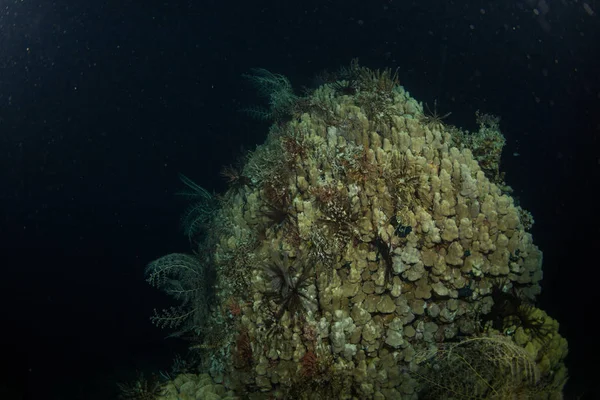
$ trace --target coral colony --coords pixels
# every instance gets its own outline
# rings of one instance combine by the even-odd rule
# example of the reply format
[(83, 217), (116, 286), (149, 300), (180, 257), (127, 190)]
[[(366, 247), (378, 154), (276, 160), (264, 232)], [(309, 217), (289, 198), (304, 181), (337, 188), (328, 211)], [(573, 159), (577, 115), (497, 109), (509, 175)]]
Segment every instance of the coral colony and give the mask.
[(152, 321), (190, 339), (196, 364), (172, 372), (145, 397), (146, 382), (133, 384), (123, 398), (201, 399), (559, 399), (568, 374), (563, 362), (567, 352), (567, 341), (558, 334), (558, 323), (534, 305), (542, 276), (542, 255), (528, 231), (533, 223), (532, 215), (514, 203), (499, 167), (504, 140), (496, 117), (477, 113), (478, 131), (471, 133), (445, 123), (444, 117), (411, 97), (391, 70), (375, 71), (354, 63), (324, 77), (324, 85), (296, 96), (287, 78), (259, 68), (247, 76), (268, 101), (268, 107), (248, 109), (249, 114), (274, 121), (265, 142), (247, 155), (237, 166), (223, 170), (231, 185), (227, 192), (216, 197), (183, 177), (193, 204), (183, 220), (194, 245), (189, 254), (171, 254), (148, 264), (147, 281), (175, 297), (178, 306), (157, 312)]

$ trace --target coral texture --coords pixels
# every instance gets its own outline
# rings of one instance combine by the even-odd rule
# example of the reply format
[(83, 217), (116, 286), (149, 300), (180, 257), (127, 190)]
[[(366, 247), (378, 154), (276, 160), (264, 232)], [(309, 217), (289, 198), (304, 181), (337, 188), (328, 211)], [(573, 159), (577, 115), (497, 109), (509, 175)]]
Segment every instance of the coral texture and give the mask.
[[(439, 116), (425, 113), (422, 106), (398, 82), (398, 76), (390, 71), (373, 71), (353, 63), (332, 80), (296, 101), (272, 127), (265, 143), (249, 154), (238, 174), (244, 181), (224, 194), (200, 248), (209, 253), (216, 276), (215, 298), (210, 317), (196, 331), (204, 370), (224, 392), (244, 398), (316, 398), (413, 399), (442, 394), (445, 398), (559, 398), (565, 378), (566, 341), (558, 335), (558, 324), (533, 306), (542, 278), (542, 253), (532, 242), (530, 215), (516, 205), (499, 172), (499, 157), (504, 141), (495, 118), (479, 116), (480, 131), (471, 133), (446, 125)], [(519, 355), (516, 361), (493, 359), (496, 353), (508, 357)], [(492, 380), (509, 369), (508, 381)], [(453, 361), (460, 356), (466, 361), (463, 369)], [(460, 374), (480, 368), (481, 374)], [(489, 357), (472, 359), (480, 351)], [(452, 379), (472, 379), (460, 384)], [(468, 394), (459, 390), (477, 387)]]

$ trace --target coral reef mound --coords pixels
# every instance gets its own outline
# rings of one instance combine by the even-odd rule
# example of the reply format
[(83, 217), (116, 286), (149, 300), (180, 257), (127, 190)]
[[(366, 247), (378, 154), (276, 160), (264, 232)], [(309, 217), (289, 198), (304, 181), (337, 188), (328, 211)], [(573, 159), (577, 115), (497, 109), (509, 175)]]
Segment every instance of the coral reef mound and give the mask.
[[(201, 289), (202, 296), (188, 296), (181, 309), (162, 316), (180, 321), (199, 356), (202, 375), (188, 375), (168, 384), (161, 398), (181, 398), (179, 385), (198, 386), (203, 395), (190, 394), (188, 398), (264, 398), (457, 399), (560, 398), (566, 375), (566, 342), (558, 333), (558, 324), (535, 306), (542, 276), (542, 254), (527, 231), (533, 222), (530, 214), (514, 203), (499, 167), (503, 141), (497, 118), (478, 113), (479, 131), (467, 132), (446, 124), (437, 111), (429, 112), (398, 83), (398, 75), (389, 70), (375, 71), (353, 64), (305, 96), (285, 96), (294, 99), (268, 115), (277, 115), (265, 142), (247, 155), (238, 167), (225, 170), (232, 186), (203, 217), (194, 256), (199, 260), (184, 268), (204, 270), (202, 274), (180, 272), (179, 277), (212, 276), (211, 280), (170, 286), (171, 294)], [(162, 262), (159, 274), (166, 275), (184, 267), (179, 264), (170, 269)], [(193, 318), (197, 311), (206, 318)]]

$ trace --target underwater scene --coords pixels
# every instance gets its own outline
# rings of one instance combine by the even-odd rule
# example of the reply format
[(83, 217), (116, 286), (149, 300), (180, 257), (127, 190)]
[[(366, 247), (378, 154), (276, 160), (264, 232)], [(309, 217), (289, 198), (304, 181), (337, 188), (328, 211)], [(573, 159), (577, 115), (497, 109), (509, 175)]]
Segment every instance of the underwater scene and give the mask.
[[(327, 76), (328, 82), (301, 97), (294, 95), (288, 78), (260, 69), (247, 76), (269, 100), (269, 108), (248, 111), (275, 120), (265, 142), (223, 171), (231, 186), (224, 194), (214, 196), (182, 175), (186, 194), (193, 202), (184, 217), (184, 227), (194, 246), (191, 253), (170, 253), (148, 264), (146, 281), (177, 299), (180, 306), (154, 312), (153, 323), (191, 336), (202, 374), (181, 374), (155, 388), (157, 399), (252, 398), (505, 399), (520, 398), (559, 399), (567, 377), (567, 341), (558, 333), (558, 323), (535, 305), (542, 277), (542, 254), (529, 232), (534, 221), (531, 214), (515, 203), (499, 167), (504, 141), (497, 116), (477, 113), (478, 131), (470, 132), (444, 123), (444, 116), (425, 108), (400, 85), (397, 72), (364, 68), (355, 63)], [(134, 396), (139, 390), (134, 386), (124, 390)]]
[(596, 192), (600, 184), (600, 4), (593, 0), (417, 1), (200, 2), (192, 0), (136, 1), (10, 0), (0, 4), (0, 134), (2, 280), (3, 325), (0, 400), (198, 400), (235, 399), (518, 400), (598, 399), (596, 310), (599, 275), (600, 221)]

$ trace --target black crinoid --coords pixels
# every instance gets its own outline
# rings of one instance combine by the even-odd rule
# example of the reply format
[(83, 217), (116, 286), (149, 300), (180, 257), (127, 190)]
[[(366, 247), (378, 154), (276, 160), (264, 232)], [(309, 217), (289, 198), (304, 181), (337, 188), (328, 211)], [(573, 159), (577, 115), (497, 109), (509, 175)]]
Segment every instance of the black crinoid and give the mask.
[(267, 219), (266, 223), (267, 227), (272, 227), (276, 229), (283, 228), (293, 215), (293, 211), (289, 194), (286, 193), (270, 201), (266, 199), (260, 209), (260, 214)]
[(314, 301), (307, 295), (307, 290), (312, 281), (312, 268), (299, 262), (299, 257), (292, 261), (288, 255), (284, 254), (283, 256), (277, 255), (273, 255), (270, 261), (263, 268), (266, 275), (269, 281), (269, 288), (265, 296), (271, 308), (275, 322), (279, 321), (287, 311), (291, 319), (304, 315), (310, 308)]
[(546, 324), (546, 320), (545, 316), (536, 311), (536, 307), (525, 300), (520, 296), (517, 289), (513, 286), (507, 289), (508, 285), (505, 282), (501, 281), (493, 286), (491, 295), (494, 303), (490, 313), (484, 317), (484, 321), (491, 321), (492, 327), (510, 336), (520, 327), (537, 339), (542, 343), (546, 341), (550, 332), (550, 328)]
[(118, 383), (117, 385), (120, 391), (118, 398), (122, 400), (153, 400), (163, 394), (163, 387), (157, 375), (151, 375), (148, 379), (144, 377), (143, 373), (139, 372), (138, 373), (137, 379), (131, 382), (125, 383)]
[(348, 80), (343, 80), (337, 81), (331, 84), (331, 86), (337, 94), (342, 95), (352, 96), (357, 93), (358, 87), (358, 79), (356, 76), (348, 77)]
[(229, 185), (229, 187), (235, 191), (240, 191), (247, 186), (251, 186), (252, 182), (248, 177), (243, 174), (243, 168), (239, 165), (227, 165), (222, 168), (221, 172), (221, 176), (224, 177)]
[(426, 102), (425, 106), (426, 110), (422, 116), (422, 120), (426, 125), (432, 129), (436, 129), (440, 130), (444, 127), (443, 121), (453, 113), (449, 112), (444, 114), (438, 114), (437, 105), (437, 99), (434, 100), (433, 110), (430, 109)]
[(297, 226), (296, 213), (292, 203), (292, 198), (287, 190), (280, 192), (273, 189), (269, 186), (265, 185), (263, 205), (259, 208), (259, 213), (262, 218), (262, 223), (258, 226), (260, 234), (268, 237), (268, 233), (275, 234), (281, 231), (286, 240), (294, 242), (297, 238)]

